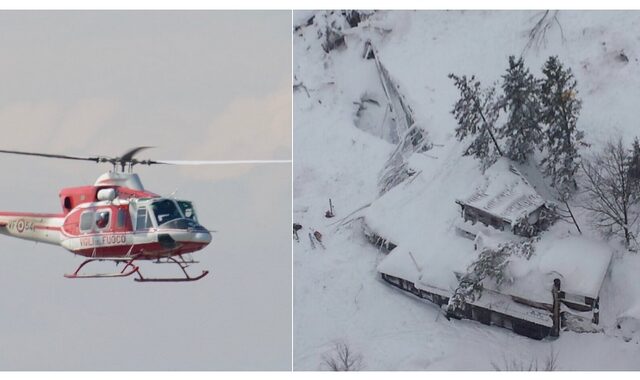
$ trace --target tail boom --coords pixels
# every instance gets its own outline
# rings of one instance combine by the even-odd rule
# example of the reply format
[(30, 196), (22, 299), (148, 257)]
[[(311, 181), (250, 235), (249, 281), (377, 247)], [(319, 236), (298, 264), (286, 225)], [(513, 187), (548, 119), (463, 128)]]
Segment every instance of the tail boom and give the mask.
[(59, 245), (61, 241), (61, 234), (60, 229), (64, 220), (64, 215), (60, 214), (28, 213), (12, 212), (0, 212), (0, 234), (27, 240), (51, 244)]

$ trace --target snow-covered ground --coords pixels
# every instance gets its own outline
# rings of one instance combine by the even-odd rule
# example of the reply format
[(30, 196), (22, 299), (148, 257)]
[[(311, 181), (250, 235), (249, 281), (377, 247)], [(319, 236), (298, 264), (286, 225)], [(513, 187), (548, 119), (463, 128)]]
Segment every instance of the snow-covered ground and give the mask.
[[(623, 252), (618, 241), (598, 242), (613, 251), (613, 260), (600, 294), (601, 333), (581, 334), (563, 331), (559, 340), (534, 341), (500, 328), (466, 320), (447, 320), (436, 305), (412, 297), (382, 281), (376, 267), (387, 256), (366, 241), (360, 216), (403, 239), (401, 244), (463, 251), (473, 244), (455, 235), (453, 224), (461, 218), (455, 199), (472, 193), (474, 184), (483, 178), (477, 161), (460, 155), (466, 146), (453, 137), (456, 123), (450, 111), (459, 94), (446, 74), (474, 75), (486, 85), (501, 80), (509, 55), (523, 54), (527, 66), (539, 78), (543, 62), (553, 54), (574, 71), (583, 105), (578, 125), (593, 150), (614, 134), (621, 134), (628, 143), (638, 134), (636, 101), (640, 98), (640, 43), (632, 32), (640, 22), (640, 12), (559, 12), (542, 42), (526, 50), (528, 31), (542, 14), (538, 12), (485, 12), (451, 11), (443, 12), (378, 12), (354, 28), (345, 28), (345, 48), (324, 53), (319, 33), (329, 22), (344, 23), (340, 14), (317, 13), (312, 24), (294, 31), (294, 205), (294, 221), (303, 225), (299, 242), (294, 243), (294, 369), (322, 369), (323, 356), (331, 352), (335, 342), (344, 342), (363, 357), (364, 369), (410, 370), (483, 369), (525, 367), (536, 360), (541, 367), (552, 351), (558, 356), (557, 369), (640, 369), (638, 335), (615, 328), (618, 317), (640, 315), (640, 283), (634, 279), (640, 271), (640, 256)], [(380, 58), (415, 112), (417, 121), (427, 132), (435, 147), (426, 153), (412, 156), (410, 165), (420, 173), (409, 186), (402, 184), (385, 195), (386, 201), (379, 201), (378, 177), (394, 147), (377, 129), (365, 130), (355, 116), (363, 95), (381, 100), (380, 82), (373, 61), (362, 59), (366, 40), (372, 40)], [(576, 234), (574, 226), (560, 221), (547, 233), (546, 246), (552, 238), (564, 239)], [(588, 218), (581, 210), (574, 210), (588, 240), (601, 238), (588, 227)], [(535, 175), (535, 167), (520, 169), (545, 197), (545, 185)], [(312, 230), (321, 231), (324, 246), (312, 247), (308, 233)], [(294, 13), (294, 26), (303, 24), (313, 13)], [(325, 219), (329, 197), (334, 202), (336, 218)], [(406, 225), (403, 221), (407, 214), (422, 215), (418, 224)]]

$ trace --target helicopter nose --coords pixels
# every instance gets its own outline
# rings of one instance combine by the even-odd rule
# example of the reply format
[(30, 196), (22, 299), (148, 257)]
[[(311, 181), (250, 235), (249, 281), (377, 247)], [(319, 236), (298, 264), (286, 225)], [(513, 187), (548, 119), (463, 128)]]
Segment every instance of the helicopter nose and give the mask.
[(206, 245), (210, 244), (212, 240), (212, 236), (210, 232), (206, 230), (202, 229), (204, 230), (199, 230), (193, 233), (193, 242), (194, 242)]
[(159, 232), (167, 232), (176, 241), (180, 241), (189, 242), (207, 245), (212, 241), (212, 236), (209, 230), (191, 219), (184, 218), (180, 219), (176, 219), (168, 222), (158, 227)]

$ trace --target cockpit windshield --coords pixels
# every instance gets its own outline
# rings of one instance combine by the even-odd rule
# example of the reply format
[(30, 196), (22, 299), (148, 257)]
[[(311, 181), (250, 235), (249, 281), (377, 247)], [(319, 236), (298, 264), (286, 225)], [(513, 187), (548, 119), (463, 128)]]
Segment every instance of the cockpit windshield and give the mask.
[(160, 226), (170, 221), (177, 219), (184, 218), (173, 200), (169, 199), (162, 199), (153, 202), (151, 206), (157, 222), (157, 225)]
[(177, 201), (177, 202), (181, 210), (185, 217), (190, 219), (196, 222), (198, 222), (195, 210), (193, 206), (192, 202), (180, 200)]

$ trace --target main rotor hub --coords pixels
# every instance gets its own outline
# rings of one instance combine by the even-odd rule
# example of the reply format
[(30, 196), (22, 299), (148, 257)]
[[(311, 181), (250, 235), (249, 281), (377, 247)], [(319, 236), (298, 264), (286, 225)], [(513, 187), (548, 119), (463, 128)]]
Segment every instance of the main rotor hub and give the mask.
[(95, 182), (94, 186), (114, 186), (125, 187), (131, 189), (140, 191), (144, 191), (144, 188), (140, 179), (138, 175), (135, 173), (117, 172), (113, 171), (102, 174)]
[(149, 165), (157, 163), (157, 162), (150, 160), (138, 160), (133, 157), (142, 150), (148, 149), (151, 147), (144, 146), (134, 148), (128, 151), (119, 157), (97, 157), (97, 162), (102, 163), (112, 163), (114, 172), (118, 170), (118, 165), (120, 168), (120, 172), (125, 172), (126, 169), (130, 174), (134, 166), (138, 164), (144, 164)]

